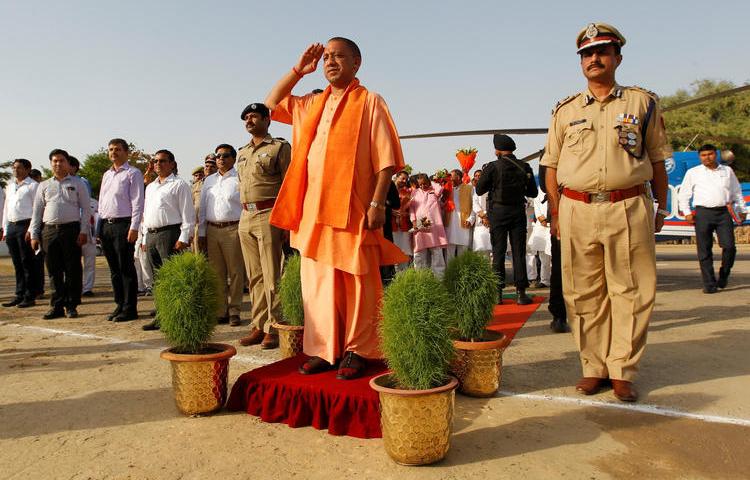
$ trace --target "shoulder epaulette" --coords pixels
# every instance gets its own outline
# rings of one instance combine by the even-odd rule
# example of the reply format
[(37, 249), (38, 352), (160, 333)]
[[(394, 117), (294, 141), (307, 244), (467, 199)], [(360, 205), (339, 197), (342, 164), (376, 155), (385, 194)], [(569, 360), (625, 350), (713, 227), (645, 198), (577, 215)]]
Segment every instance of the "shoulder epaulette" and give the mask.
[(274, 137), (274, 139), (280, 141), (284, 143), (290, 143), (287, 140), (282, 137)]
[(568, 103), (576, 98), (581, 95), (580, 91), (579, 93), (574, 94), (567, 97), (557, 102), (557, 104), (553, 108), (551, 113), (554, 115), (562, 106)]
[(651, 97), (658, 102), (659, 98), (659, 97), (656, 93), (641, 87), (637, 86), (630, 86), (624, 88), (635, 90), (645, 94)]
[(241, 150), (245, 149), (246, 148), (251, 144), (249, 143), (239, 148), (238, 151)]

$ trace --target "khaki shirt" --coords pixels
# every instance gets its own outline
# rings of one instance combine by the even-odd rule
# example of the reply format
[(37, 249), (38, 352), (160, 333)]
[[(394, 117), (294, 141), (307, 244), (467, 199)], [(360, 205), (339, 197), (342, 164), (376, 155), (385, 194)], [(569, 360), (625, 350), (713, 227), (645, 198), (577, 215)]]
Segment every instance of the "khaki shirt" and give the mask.
[(196, 212), (196, 218), (199, 214), (200, 200), (201, 191), (203, 184), (204, 180), (203, 179), (193, 182), (191, 189), (192, 196), (194, 208)]
[(277, 139), (268, 135), (257, 147), (252, 141), (239, 149), (236, 167), (239, 176), (240, 200), (243, 204), (275, 199), (278, 193), (291, 160), (291, 145), (283, 139)]
[[(629, 188), (650, 181), (653, 176), (652, 164), (662, 162), (672, 154), (667, 144), (665, 129), (656, 95), (640, 88), (615, 85), (606, 99), (600, 101), (588, 90), (567, 98), (559, 103), (553, 111), (544, 157), (540, 164), (557, 169), (557, 181), (561, 186), (584, 192), (601, 192)], [(642, 131), (649, 104), (652, 100), (656, 102), (649, 120), (644, 142)]]

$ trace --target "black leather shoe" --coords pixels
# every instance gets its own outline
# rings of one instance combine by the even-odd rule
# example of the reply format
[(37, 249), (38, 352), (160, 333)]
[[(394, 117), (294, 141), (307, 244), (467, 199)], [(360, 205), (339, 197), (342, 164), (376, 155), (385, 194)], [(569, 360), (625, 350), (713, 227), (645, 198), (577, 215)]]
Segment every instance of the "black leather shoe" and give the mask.
[(728, 277), (722, 277), (720, 276), (717, 282), (717, 287), (720, 289), (724, 289), (727, 285), (728, 281)]
[(112, 319), (113, 322), (124, 322), (128, 321), (135, 320), (138, 318), (137, 314), (130, 314), (123, 312), (121, 312)]
[(82, 293), (82, 296), (87, 297), (91, 297), (95, 296), (94, 292), (89, 290)]
[(21, 298), (14, 298), (14, 299), (8, 302), (3, 303), (2, 306), (5, 307), (12, 307), (20, 304), (24, 300)]
[(142, 326), (142, 330), (147, 331), (159, 330), (160, 328), (159, 322), (155, 320), (153, 321), (148, 323)]
[(67, 308), (66, 316), (69, 318), (77, 318), (79, 315), (76, 308), (69, 308), (68, 310)]
[(149, 312), (148, 316), (151, 317), (156, 317), (157, 311), (158, 310), (154, 309), (150, 311)]
[(217, 323), (220, 324), (228, 324), (229, 322), (229, 317), (227, 316), (222, 316), (217, 318)]
[(61, 318), (65, 316), (65, 314), (64, 310), (60, 309), (52, 308), (45, 314), (44, 314), (42, 318), (48, 320), (50, 319)]
[(717, 292), (717, 288), (716, 286), (712, 286), (710, 287), (705, 287), (703, 290), (704, 293), (709, 294), (713, 294)]
[(551, 330), (555, 333), (566, 333), (571, 331), (565, 319), (560, 318), (555, 316), (550, 324)]
[(517, 303), (520, 305), (529, 305), (529, 304), (533, 303), (531, 298), (527, 295), (524, 289), (518, 289), (517, 292)]
[(21, 302), (17, 304), (17, 308), (26, 308), (31, 307), (35, 305), (35, 300), (33, 299), (26, 299)]
[(107, 316), (107, 320), (109, 321), (113, 321), (114, 318), (119, 315), (122, 311), (120, 307), (117, 307), (112, 313)]
[(350, 351), (345, 353), (344, 357), (339, 366), (336, 378), (340, 380), (352, 380), (360, 377), (366, 368), (366, 359)]

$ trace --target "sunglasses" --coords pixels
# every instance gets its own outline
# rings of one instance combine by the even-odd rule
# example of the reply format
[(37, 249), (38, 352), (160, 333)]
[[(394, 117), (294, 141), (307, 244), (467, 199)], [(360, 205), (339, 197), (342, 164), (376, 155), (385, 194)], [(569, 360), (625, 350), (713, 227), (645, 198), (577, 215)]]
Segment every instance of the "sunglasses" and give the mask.
[(216, 154), (216, 158), (219, 159), (223, 159), (232, 158), (234, 157), (230, 154), (226, 153), (222, 153), (220, 154)]

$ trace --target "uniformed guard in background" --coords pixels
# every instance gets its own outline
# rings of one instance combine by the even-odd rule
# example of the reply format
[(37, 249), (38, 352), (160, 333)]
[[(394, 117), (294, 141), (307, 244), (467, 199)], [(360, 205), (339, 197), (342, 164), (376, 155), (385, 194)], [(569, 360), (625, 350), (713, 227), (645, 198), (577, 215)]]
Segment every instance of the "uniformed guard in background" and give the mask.
[(191, 191), (194, 207), (196, 214), (196, 225), (194, 229), (192, 246), (195, 253), (199, 253), (198, 240), (197, 242), (198, 234), (198, 218), (200, 211), (199, 209), (200, 205), (200, 194), (205, 175), (204, 172), (204, 167), (198, 165), (192, 172), (192, 180)]
[(510, 236), (514, 280), (517, 293), (517, 302), (522, 305), (530, 304), (532, 300), (526, 293), (529, 283), (526, 270), (526, 231), (527, 223), (525, 209), (526, 197), (536, 198), (538, 191), (535, 178), (529, 165), (517, 159), (512, 153), (516, 148), (515, 142), (508, 135), (496, 134), (493, 139), (497, 160), (484, 165), (481, 176), (477, 182), (476, 189), (477, 196), (488, 192), (487, 205), (493, 254), (493, 267), (499, 278), (498, 304), (502, 304), (502, 291), (505, 286), (505, 253), (507, 249), (508, 236)]
[[(655, 250), (655, 232), (660, 230), (666, 215), (667, 177), (663, 161), (672, 154), (667, 147), (665, 131), (656, 95), (640, 88), (619, 86), (615, 80), (615, 70), (623, 60), (620, 51), (626, 40), (616, 28), (602, 23), (591, 23), (579, 33), (576, 40), (582, 71), (588, 82), (588, 89), (563, 100), (554, 108), (544, 157), (541, 163), (547, 167), (546, 184), (552, 217), (551, 232), (561, 240), (564, 297), (572, 330), (580, 351), (583, 377), (576, 386), (578, 392), (588, 395), (596, 393), (610, 380), (616, 397), (622, 401), (635, 401), (638, 395), (632, 383), (645, 346), (649, 320), (654, 304), (656, 285)], [(655, 217), (652, 189), (658, 203)]]
[(250, 334), (239, 341), (244, 346), (260, 344), (264, 350), (278, 347), (278, 335), (270, 325), (280, 319), (280, 304), (277, 294), (283, 259), (282, 249), (283, 231), (269, 223), (269, 217), (291, 159), (291, 145), (281, 138), (274, 138), (267, 133), (271, 121), (269, 109), (263, 103), (254, 103), (246, 106), (241, 115), (247, 130), (252, 136), (251, 141), (239, 150), (236, 168), (239, 176), (242, 211), (239, 227), (240, 242), (252, 298)]

